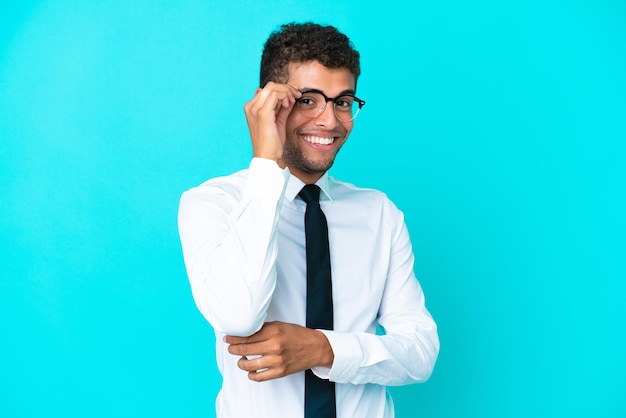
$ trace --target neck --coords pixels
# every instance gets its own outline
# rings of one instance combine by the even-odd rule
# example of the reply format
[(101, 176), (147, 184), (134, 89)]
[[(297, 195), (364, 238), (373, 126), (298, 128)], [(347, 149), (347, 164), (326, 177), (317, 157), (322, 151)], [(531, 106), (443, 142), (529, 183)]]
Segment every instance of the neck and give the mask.
[(297, 170), (295, 170), (290, 167), (289, 166), (290, 173), (299, 179), (306, 184), (315, 184), (325, 173), (326, 172), (320, 173), (307, 173)]
[(316, 172), (312, 173), (303, 171), (299, 169), (288, 164), (286, 164), (282, 161), (278, 161), (278, 165), (283, 169), (288, 167), (291, 174), (299, 179), (306, 184), (315, 184), (327, 171), (321, 172)]

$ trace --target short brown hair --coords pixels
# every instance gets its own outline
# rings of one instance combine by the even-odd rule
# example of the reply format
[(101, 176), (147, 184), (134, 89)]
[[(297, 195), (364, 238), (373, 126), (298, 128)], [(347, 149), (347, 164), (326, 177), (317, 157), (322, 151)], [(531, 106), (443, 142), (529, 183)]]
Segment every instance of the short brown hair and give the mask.
[(355, 82), (360, 74), (360, 56), (347, 36), (341, 33), (334, 26), (322, 26), (308, 21), (307, 23), (291, 23), (282, 25), (279, 30), (271, 33), (265, 44), (261, 61), (260, 86), (264, 87), (269, 81), (284, 83), (288, 80), (288, 64), (293, 63), (303, 63), (313, 61), (317, 61), (328, 68), (346, 68), (355, 76)]

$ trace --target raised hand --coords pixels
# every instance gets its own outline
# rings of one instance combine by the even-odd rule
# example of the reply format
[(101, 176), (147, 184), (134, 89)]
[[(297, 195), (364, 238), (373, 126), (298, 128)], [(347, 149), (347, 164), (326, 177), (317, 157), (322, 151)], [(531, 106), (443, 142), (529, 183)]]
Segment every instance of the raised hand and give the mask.
[(254, 157), (265, 158), (277, 161), (281, 159), (286, 136), (286, 121), (295, 103), (296, 99), (301, 97), (301, 93), (291, 85), (268, 82), (264, 88), (257, 89), (254, 98), (247, 103), (244, 108), (253, 146)]

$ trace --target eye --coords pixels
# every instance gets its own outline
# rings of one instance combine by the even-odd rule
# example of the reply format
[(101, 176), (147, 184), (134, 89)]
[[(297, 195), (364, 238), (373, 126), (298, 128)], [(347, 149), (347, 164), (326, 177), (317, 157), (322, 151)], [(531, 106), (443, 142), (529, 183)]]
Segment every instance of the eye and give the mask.
[(314, 97), (310, 96), (302, 96), (301, 98), (297, 99), (297, 103), (300, 107), (305, 108), (312, 108), (316, 107), (316, 101)]
[(337, 98), (335, 101), (336, 108), (343, 111), (347, 111), (351, 109), (353, 105), (354, 101), (354, 98), (350, 96), (342, 96), (344, 97)]

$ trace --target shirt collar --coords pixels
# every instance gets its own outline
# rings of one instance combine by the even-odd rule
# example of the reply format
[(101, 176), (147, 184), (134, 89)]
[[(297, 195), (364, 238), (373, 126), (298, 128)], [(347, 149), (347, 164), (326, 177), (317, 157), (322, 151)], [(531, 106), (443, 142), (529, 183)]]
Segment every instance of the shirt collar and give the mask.
[[(305, 185), (299, 178), (292, 174), (290, 174), (287, 186), (285, 192), (285, 198), (291, 203), (296, 198), (298, 194)], [(315, 184), (319, 186), (321, 190), (320, 200), (327, 200), (332, 201), (330, 190), (330, 186), (329, 181), (328, 172), (325, 172), (323, 175)]]

